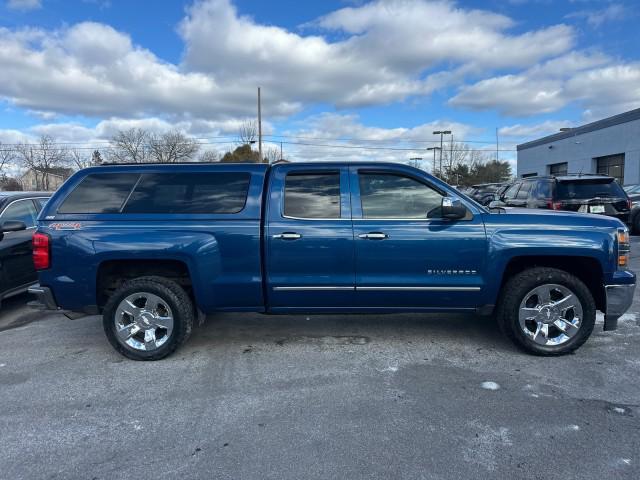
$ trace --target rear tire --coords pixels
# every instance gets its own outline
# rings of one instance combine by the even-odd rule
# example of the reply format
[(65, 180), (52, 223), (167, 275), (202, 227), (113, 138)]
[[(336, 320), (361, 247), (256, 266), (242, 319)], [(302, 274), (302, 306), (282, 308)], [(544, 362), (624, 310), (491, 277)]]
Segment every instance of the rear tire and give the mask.
[(596, 307), (592, 294), (581, 280), (565, 271), (553, 268), (535, 267), (516, 274), (505, 283), (498, 307), (497, 316), (498, 324), (505, 335), (521, 348), (530, 353), (545, 356), (553, 356), (571, 353), (584, 344), (591, 334), (595, 325)]
[(185, 291), (176, 283), (163, 277), (149, 276), (134, 279), (126, 282), (115, 291), (106, 304), (103, 313), (103, 327), (107, 338), (116, 351), (133, 360), (159, 360), (173, 353), (190, 336), (194, 317), (194, 308), (191, 300)]

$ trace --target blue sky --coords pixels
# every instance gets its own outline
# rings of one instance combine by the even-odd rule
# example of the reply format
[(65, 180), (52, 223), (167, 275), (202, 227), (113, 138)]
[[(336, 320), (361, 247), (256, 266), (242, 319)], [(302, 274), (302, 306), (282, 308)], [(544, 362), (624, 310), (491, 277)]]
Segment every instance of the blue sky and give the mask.
[[(434, 140), (433, 129), (453, 129), (455, 138), (491, 150), (497, 127), (502, 147), (501, 158), (513, 160), (516, 143), (640, 106), (639, 5), (634, 1), (573, 0), (449, 1), (302, 1), (210, 0), (186, 1), (64, 0), (9, 0), (0, 5), (0, 141), (6, 144), (31, 141), (46, 133), (58, 140), (88, 147), (100, 145), (119, 129), (138, 127), (160, 131), (176, 128), (210, 143), (208, 148), (225, 151), (242, 122), (255, 116), (255, 87), (262, 85), (265, 128), (273, 145), (284, 139), (290, 157), (302, 159), (339, 158), (375, 158), (400, 161), (420, 154)], [(306, 143), (389, 146), (375, 151), (294, 144), (303, 137)]]

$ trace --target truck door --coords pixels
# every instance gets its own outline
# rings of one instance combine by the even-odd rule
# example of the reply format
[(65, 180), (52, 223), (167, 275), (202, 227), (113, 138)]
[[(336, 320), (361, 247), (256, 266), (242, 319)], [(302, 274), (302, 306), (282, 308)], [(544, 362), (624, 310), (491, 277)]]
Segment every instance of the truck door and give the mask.
[(349, 172), (347, 166), (308, 166), (284, 165), (274, 167), (271, 174), (265, 230), (267, 294), (269, 307), (274, 310), (281, 309), (327, 309), (353, 306), (355, 283), (353, 237), (349, 188)]
[(474, 308), (482, 304), (483, 277), (487, 253), (485, 228), (480, 214), (469, 213), (465, 219), (451, 221), (440, 217), (441, 200), (447, 193), (424, 177), (395, 169), (370, 169), (351, 166), (352, 204), (356, 266), (356, 304), (361, 307), (385, 307), (390, 309), (415, 308), (451, 309)]

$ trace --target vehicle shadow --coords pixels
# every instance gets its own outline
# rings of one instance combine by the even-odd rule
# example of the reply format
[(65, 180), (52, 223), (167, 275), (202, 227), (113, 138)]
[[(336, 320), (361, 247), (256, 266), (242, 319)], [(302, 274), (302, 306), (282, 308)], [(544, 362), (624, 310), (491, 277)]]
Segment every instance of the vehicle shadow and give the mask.
[(2, 331), (22, 326), (37, 320), (43, 317), (43, 312), (26, 306), (29, 301), (33, 300), (33, 296), (26, 292), (3, 300), (0, 309), (0, 331)]
[(501, 333), (493, 317), (486, 317), (470, 314), (385, 314), (301, 315), (267, 315), (234, 313), (212, 315), (201, 325), (195, 326), (192, 336), (187, 345), (192, 348), (213, 348), (232, 345), (244, 348), (266, 345), (291, 346), (299, 344), (334, 345), (362, 345), (374, 342), (397, 342), (416, 345), (439, 343), (443, 347), (459, 348), (462, 344), (468, 348), (501, 350), (514, 352), (518, 350)]

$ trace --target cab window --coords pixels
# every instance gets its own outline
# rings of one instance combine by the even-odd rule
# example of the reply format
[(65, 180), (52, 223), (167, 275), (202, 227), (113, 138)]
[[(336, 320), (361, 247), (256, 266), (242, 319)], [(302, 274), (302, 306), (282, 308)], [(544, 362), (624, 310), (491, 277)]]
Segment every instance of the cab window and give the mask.
[(363, 218), (372, 219), (415, 219), (436, 218), (440, 217), (440, 210), (442, 199), (442, 195), (428, 186), (412, 178), (396, 174), (378, 173), (359, 173), (360, 196)]
[(338, 172), (316, 173), (296, 173), (287, 174), (285, 181), (284, 202), (284, 216), (289, 217), (307, 219), (337, 219), (341, 218), (340, 193), (340, 176)]

